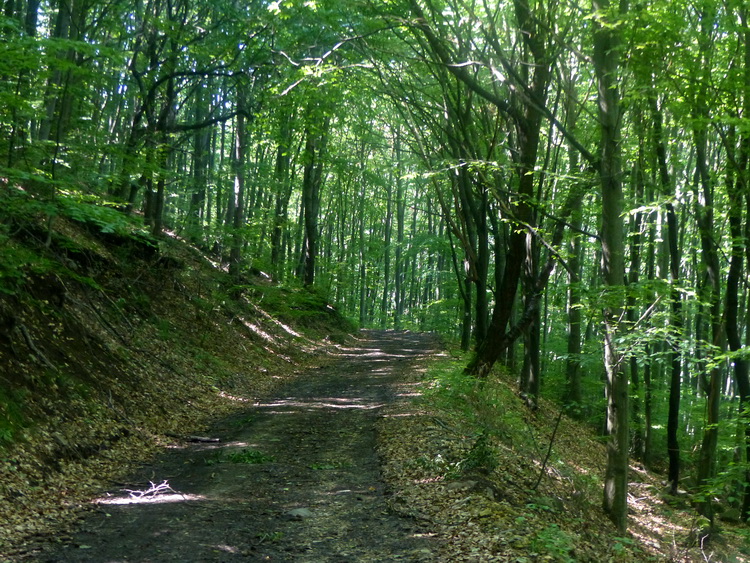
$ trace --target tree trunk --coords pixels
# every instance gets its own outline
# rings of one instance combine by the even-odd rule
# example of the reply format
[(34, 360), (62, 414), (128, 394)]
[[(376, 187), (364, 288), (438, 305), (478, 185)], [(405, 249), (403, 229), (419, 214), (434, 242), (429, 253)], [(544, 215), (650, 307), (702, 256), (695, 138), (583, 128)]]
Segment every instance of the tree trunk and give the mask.
[(621, 177), (620, 101), (618, 88), (619, 44), (618, 28), (604, 19), (609, 9), (609, 0), (594, 0), (595, 18), (593, 59), (598, 91), (599, 118), (601, 130), (601, 157), (599, 170), (602, 202), (602, 221), (601, 228), (603, 280), (605, 284), (604, 321), (605, 325), (604, 354), (606, 377), (608, 443), (603, 505), (605, 511), (621, 533), (627, 530), (627, 511), (629, 432), (628, 378), (622, 364), (623, 358), (617, 347), (618, 324), (623, 315), (624, 253), (624, 231), (622, 215), (624, 207)]
[(391, 248), (393, 213), (393, 196), (392, 177), (387, 180), (386, 188), (386, 213), (384, 229), (383, 270), (383, 286), (380, 310), (381, 317), (380, 321), (382, 330), (387, 328), (389, 311), (391, 299), (390, 293), (391, 259)]
[[(701, 296), (700, 302), (707, 304), (707, 314), (710, 333), (705, 343), (700, 343), (704, 349), (719, 345), (721, 340), (720, 265), (715, 240), (713, 188), (708, 161), (708, 143), (707, 130), (709, 118), (707, 90), (709, 83), (710, 66), (707, 61), (711, 44), (715, 14), (704, 11), (701, 15), (701, 26), (699, 44), (701, 74), (699, 82), (699, 87), (693, 106), (693, 137), (696, 153), (696, 179), (704, 196), (702, 204), (696, 202), (696, 217), (701, 244), (702, 272), (703, 279), (700, 284)], [(722, 384), (720, 370), (714, 366), (708, 375), (702, 374), (705, 380), (703, 387), (707, 397), (707, 407), (701, 449), (699, 457), (697, 481), (699, 487), (706, 487), (715, 474), (718, 439), (719, 407)], [(714, 512), (712, 501), (708, 499), (699, 506), (702, 513), (713, 522)], [(699, 365), (705, 366), (705, 362), (701, 361)]]
[[(206, 127), (196, 130), (193, 136), (193, 160), (192, 164), (193, 180), (193, 188), (191, 193), (187, 218), (187, 235), (192, 242), (203, 242), (204, 232), (203, 226), (206, 197), (209, 177), (211, 134), (211, 129)], [(206, 88), (199, 88), (195, 102), (195, 123), (202, 123), (206, 118), (210, 109), (210, 101), (205, 92), (210, 86), (210, 82)]]
[[(750, 204), (750, 134), (743, 129), (739, 142), (738, 156), (735, 160), (738, 168), (735, 189), (730, 195), (730, 228), (732, 232), (732, 251), (729, 274), (727, 281), (727, 337), (731, 351), (738, 351), (742, 346), (736, 304), (738, 287), (743, 274), (742, 267), (743, 255), (748, 249), (748, 242), (741, 226), (742, 199)], [(741, 426), (744, 431), (744, 455), (746, 463), (742, 509), (742, 518), (745, 522), (750, 516), (750, 364), (745, 356), (740, 356), (734, 359), (734, 370), (736, 383), (740, 399)], [(748, 12), (748, 8), (743, 2), (739, 9), (739, 16), (742, 23), (743, 61), (744, 68), (743, 107), (743, 116), (750, 115), (750, 30)], [(748, 214), (745, 218), (745, 222), (750, 222), (750, 205), (746, 205)], [(734, 302), (735, 312), (730, 312), (730, 294)]]
[[(243, 227), (245, 219), (245, 206), (246, 186), (245, 169), (247, 154), (247, 125), (244, 111), (240, 111), (236, 118), (236, 125), (232, 164), (234, 176), (234, 188), (229, 196), (232, 202), (231, 209), (231, 227), (232, 225), (229, 264), (229, 274), (237, 280), (240, 276), (241, 270), (242, 248), (244, 244), (244, 238)], [(242, 110), (244, 104), (244, 100), (241, 96), (237, 103)]]
[(281, 117), (274, 175), (276, 186), (275, 200), (271, 240), (271, 262), (274, 278), (278, 281), (282, 281), (284, 272), (283, 239), (283, 234), (286, 227), (289, 201), (292, 193), (292, 184), (290, 175), (291, 165), (291, 149), (290, 144), (292, 115), (286, 114)]
[[(406, 202), (405, 187), (402, 179), (397, 174), (396, 181), (396, 227), (397, 235), (395, 255), (395, 297), (394, 328), (400, 331), (404, 307), (405, 292), (404, 283), (405, 279), (403, 253), (405, 226), (405, 214)], [(397, 129), (394, 145), (394, 149), (397, 165), (397, 169), (400, 169), (401, 161), (401, 153), (400, 136)]]
[(330, 118), (326, 116), (311, 116), (311, 121), (305, 129), (305, 146), (303, 159), (304, 163), (302, 191), (302, 204), (304, 209), (302, 262), (302, 271), (300, 276), (304, 286), (309, 287), (313, 285), (315, 277), (315, 271), (318, 248), (318, 222), (323, 174), (323, 160), (326, 148)]

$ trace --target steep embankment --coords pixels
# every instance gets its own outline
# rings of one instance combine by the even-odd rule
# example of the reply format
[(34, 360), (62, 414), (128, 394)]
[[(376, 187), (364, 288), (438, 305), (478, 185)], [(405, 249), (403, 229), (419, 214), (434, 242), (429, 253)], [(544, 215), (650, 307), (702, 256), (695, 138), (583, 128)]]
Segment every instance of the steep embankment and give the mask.
[(413, 517), (442, 540), (441, 561), (462, 562), (524, 562), (537, 561), (574, 562), (651, 561), (744, 563), (750, 559), (750, 547), (746, 527), (722, 522), (721, 533), (707, 534), (705, 522), (691, 506), (689, 494), (670, 495), (661, 476), (636, 463), (631, 464), (628, 533), (623, 537), (607, 519), (601, 507), (606, 452), (604, 442), (587, 423), (569, 419), (552, 403), (542, 400), (538, 410), (530, 410), (512, 378), (495, 373), (489, 380), (479, 381), (463, 373), (464, 361), (452, 361), (444, 356), (429, 364), (427, 374), (416, 374), (408, 391), (416, 399), (409, 413), (386, 414), (378, 423), (384, 476), (393, 492), (389, 507), (398, 513)]
[(347, 325), (323, 299), (303, 290), (286, 290), (254, 277), (237, 284), (198, 250), (172, 236), (154, 241), (116, 211), (64, 199), (43, 206), (18, 194), (3, 198), (0, 214), (0, 435), (0, 554), (55, 528), (59, 522), (75, 517), (74, 503), (102, 486), (102, 480), (146, 459), (169, 435), (199, 432), (204, 422), (267, 392), (324, 349), (331, 334), (343, 335)]

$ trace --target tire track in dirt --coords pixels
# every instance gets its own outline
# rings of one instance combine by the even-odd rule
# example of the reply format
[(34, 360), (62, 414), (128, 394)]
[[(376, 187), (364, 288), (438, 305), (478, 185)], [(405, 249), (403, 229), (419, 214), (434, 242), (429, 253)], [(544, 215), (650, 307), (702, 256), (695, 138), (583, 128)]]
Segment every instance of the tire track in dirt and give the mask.
[(388, 509), (377, 456), (375, 425), (384, 407), (400, 400), (396, 386), (436, 344), (431, 336), (404, 332), (364, 331), (356, 345), (341, 350), (341, 358), (322, 369), (312, 370), (280, 389), (273, 397), (217, 423), (211, 435), (221, 438), (221, 443), (188, 443), (169, 451), (128, 479), (128, 489), (142, 492), (167, 482), (162, 490), (136, 498), (121, 489), (112, 492), (67, 540), (35, 554), (33, 560), (53, 562), (272, 561), (329, 562), (433, 561), (439, 545), (414, 522), (394, 514)]

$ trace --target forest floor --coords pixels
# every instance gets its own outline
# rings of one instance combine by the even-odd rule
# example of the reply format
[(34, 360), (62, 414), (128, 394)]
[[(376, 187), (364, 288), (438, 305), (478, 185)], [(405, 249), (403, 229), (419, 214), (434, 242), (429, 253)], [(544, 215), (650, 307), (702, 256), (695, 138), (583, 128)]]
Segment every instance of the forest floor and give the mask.
[[(722, 540), (700, 546), (693, 535), (691, 510), (676, 498), (671, 507), (650, 492), (659, 488), (658, 478), (634, 472), (631, 503), (632, 535), (620, 538), (601, 513), (595, 491), (585, 490), (584, 481), (565, 476), (559, 456), (553, 455), (546, 469), (529, 454), (512, 454), (512, 448), (494, 447), (492, 470), (478, 452), (476, 436), (465, 431), (435, 397), (429, 398), (427, 370), (431, 363), (447, 361), (433, 336), (423, 334), (368, 331), (340, 346), (331, 363), (305, 370), (247, 408), (239, 409), (206, 427), (201, 436), (173, 436), (162, 453), (114, 483), (90, 503), (75, 527), (39, 537), (8, 555), (8, 560), (53, 562), (268, 561), (334, 562), (414, 561), (514, 561), (747, 561), (740, 545)], [(555, 448), (579, 460), (575, 470), (599, 473), (603, 448), (585, 436), (591, 434), (567, 420), (556, 437)], [(529, 412), (528, 435), (548, 433), (555, 421)], [(505, 396), (506, 413), (521, 413), (525, 406)], [(516, 439), (515, 450), (529, 448)]]
[(409, 408), (403, 388), (399, 386), (417, 367), (418, 360), (436, 349), (431, 336), (405, 333), (372, 332), (351, 347), (342, 347), (335, 362), (309, 371), (251, 407), (228, 416), (207, 429), (205, 437), (176, 437), (164, 452), (97, 498), (76, 529), (14, 554), (15, 560), (58, 561), (228, 561), (247, 559), (261, 561), (435, 561), (441, 543), (411, 518), (400, 516), (389, 509), (376, 448), (376, 424), (386, 408), (390, 416)]

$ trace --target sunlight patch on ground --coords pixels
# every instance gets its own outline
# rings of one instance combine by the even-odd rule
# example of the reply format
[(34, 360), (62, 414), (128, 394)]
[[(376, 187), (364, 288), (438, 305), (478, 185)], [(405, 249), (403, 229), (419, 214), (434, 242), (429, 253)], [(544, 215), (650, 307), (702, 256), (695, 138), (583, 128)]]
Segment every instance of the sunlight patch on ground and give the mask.
[(418, 383), (407, 383), (398, 385), (397, 397), (406, 397), (410, 398), (419, 397), (423, 396), (422, 385)]
[(306, 338), (300, 333), (296, 331), (288, 325), (276, 319), (259, 307), (253, 305), (254, 309), (258, 312), (269, 321), (278, 326), (282, 329), (289, 334), (298, 338), (301, 338), (308, 342), (312, 342)]
[(231, 546), (223, 544), (221, 544), (213, 546), (216, 550), (232, 554), (238, 554), (241, 552), (238, 548)]
[(218, 394), (220, 397), (228, 399), (232, 401), (245, 403), (250, 402), (252, 400), (241, 396), (232, 395), (221, 390)]
[(200, 495), (175, 493), (164, 494), (153, 497), (142, 497), (138, 498), (130, 497), (124, 497), (99, 498), (94, 500), (92, 504), (103, 505), (121, 505), (144, 504), (159, 504), (191, 501), (206, 500), (206, 497)]
[(568, 459), (566, 459), (565, 462), (566, 467), (570, 468), (583, 475), (587, 475), (591, 473), (589, 469), (582, 467), (574, 463), (573, 463)]
[(179, 493), (170, 487), (166, 479), (161, 484), (157, 485), (152, 482), (149, 483), (150, 487), (140, 490), (123, 489), (122, 491), (128, 494), (119, 496), (111, 495), (93, 500), (93, 504), (114, 505), (147, 504), (159, 504), (200, 500), (205, 500), (205, 496)]
[(277, 340), (275, 337), (267, 332), (259, 325), (250, 321), (246, 318), (241, 318), (241, 322), (242, 322), (244, 326), (257, 335), (261, 337), (267, 341), (275, 344)]
[(413, 483), (418, 484), (429, 484), (441, 482), (445, 481), (445, 475), (439, 475), (437, 476), (414, 480), (413, 479)]
[(238, 448), (255, 447), (259, 447), (258, 444), (241, 441), (233, 441), (231, 442), (227, 442), (220, 447), (227, 448)]
[[(383, 418), (398, 418), (413, 417), (417, 416), (415, 413), (411, 412), (405, 412), (403, 413), (391, 413), (383, 415)], [(425, 413), (419, 413), (421, 415)]]
[(323, 496), (334, 496), (351, 494), (362, 495), (371, 494), (378, 490), (374, 487), (370, 487), (367, 489), (341, 489), (333, 490), (323, 493)]
[(370, 363), (391, 363), (395, 359), (404, 359), (408, 360), (410, 356), (394, 354), (387, 354), (380, 352), (368, 352), (353, 350), (355, 351), (348, 351), (347, 353), (337, 354), (337, 357), (341, 357), (348, 359), (357, 360), (366, 357)]
[[(704, 561), (718, 561), (710, 542), (704, 542), (705, 537), (700, 537), (701, 531), (697, 515), (691, 509), (672, 506), (662, 495), (660, 486), (654, 474), (632, 465), (630, 470), (642, 475), (646, 482), (629, 482), (628, 506), (631, 524), (628, 530), (643, 548), (661, 556), (667, 556), (674, 560), (695, 560), (698, 551)], [(745, 562), (749, 560), (738, 554), (731, 560), (737, 562)]]
[[(308, 401), (301, 401), (294, 399), (288, 399), (280, 400), (269, 403), (256, 403), (259, 408), (277, 408), (290, 407), (312, 409), (322, 408), (333, 409), (355, 409), (370, 410), (383, 407), (383, 403), (366, 403), (362, 398), (336, 398), (331, 397)], [(296, 411), (271, 411), (277, 413), (292, 413)]]

